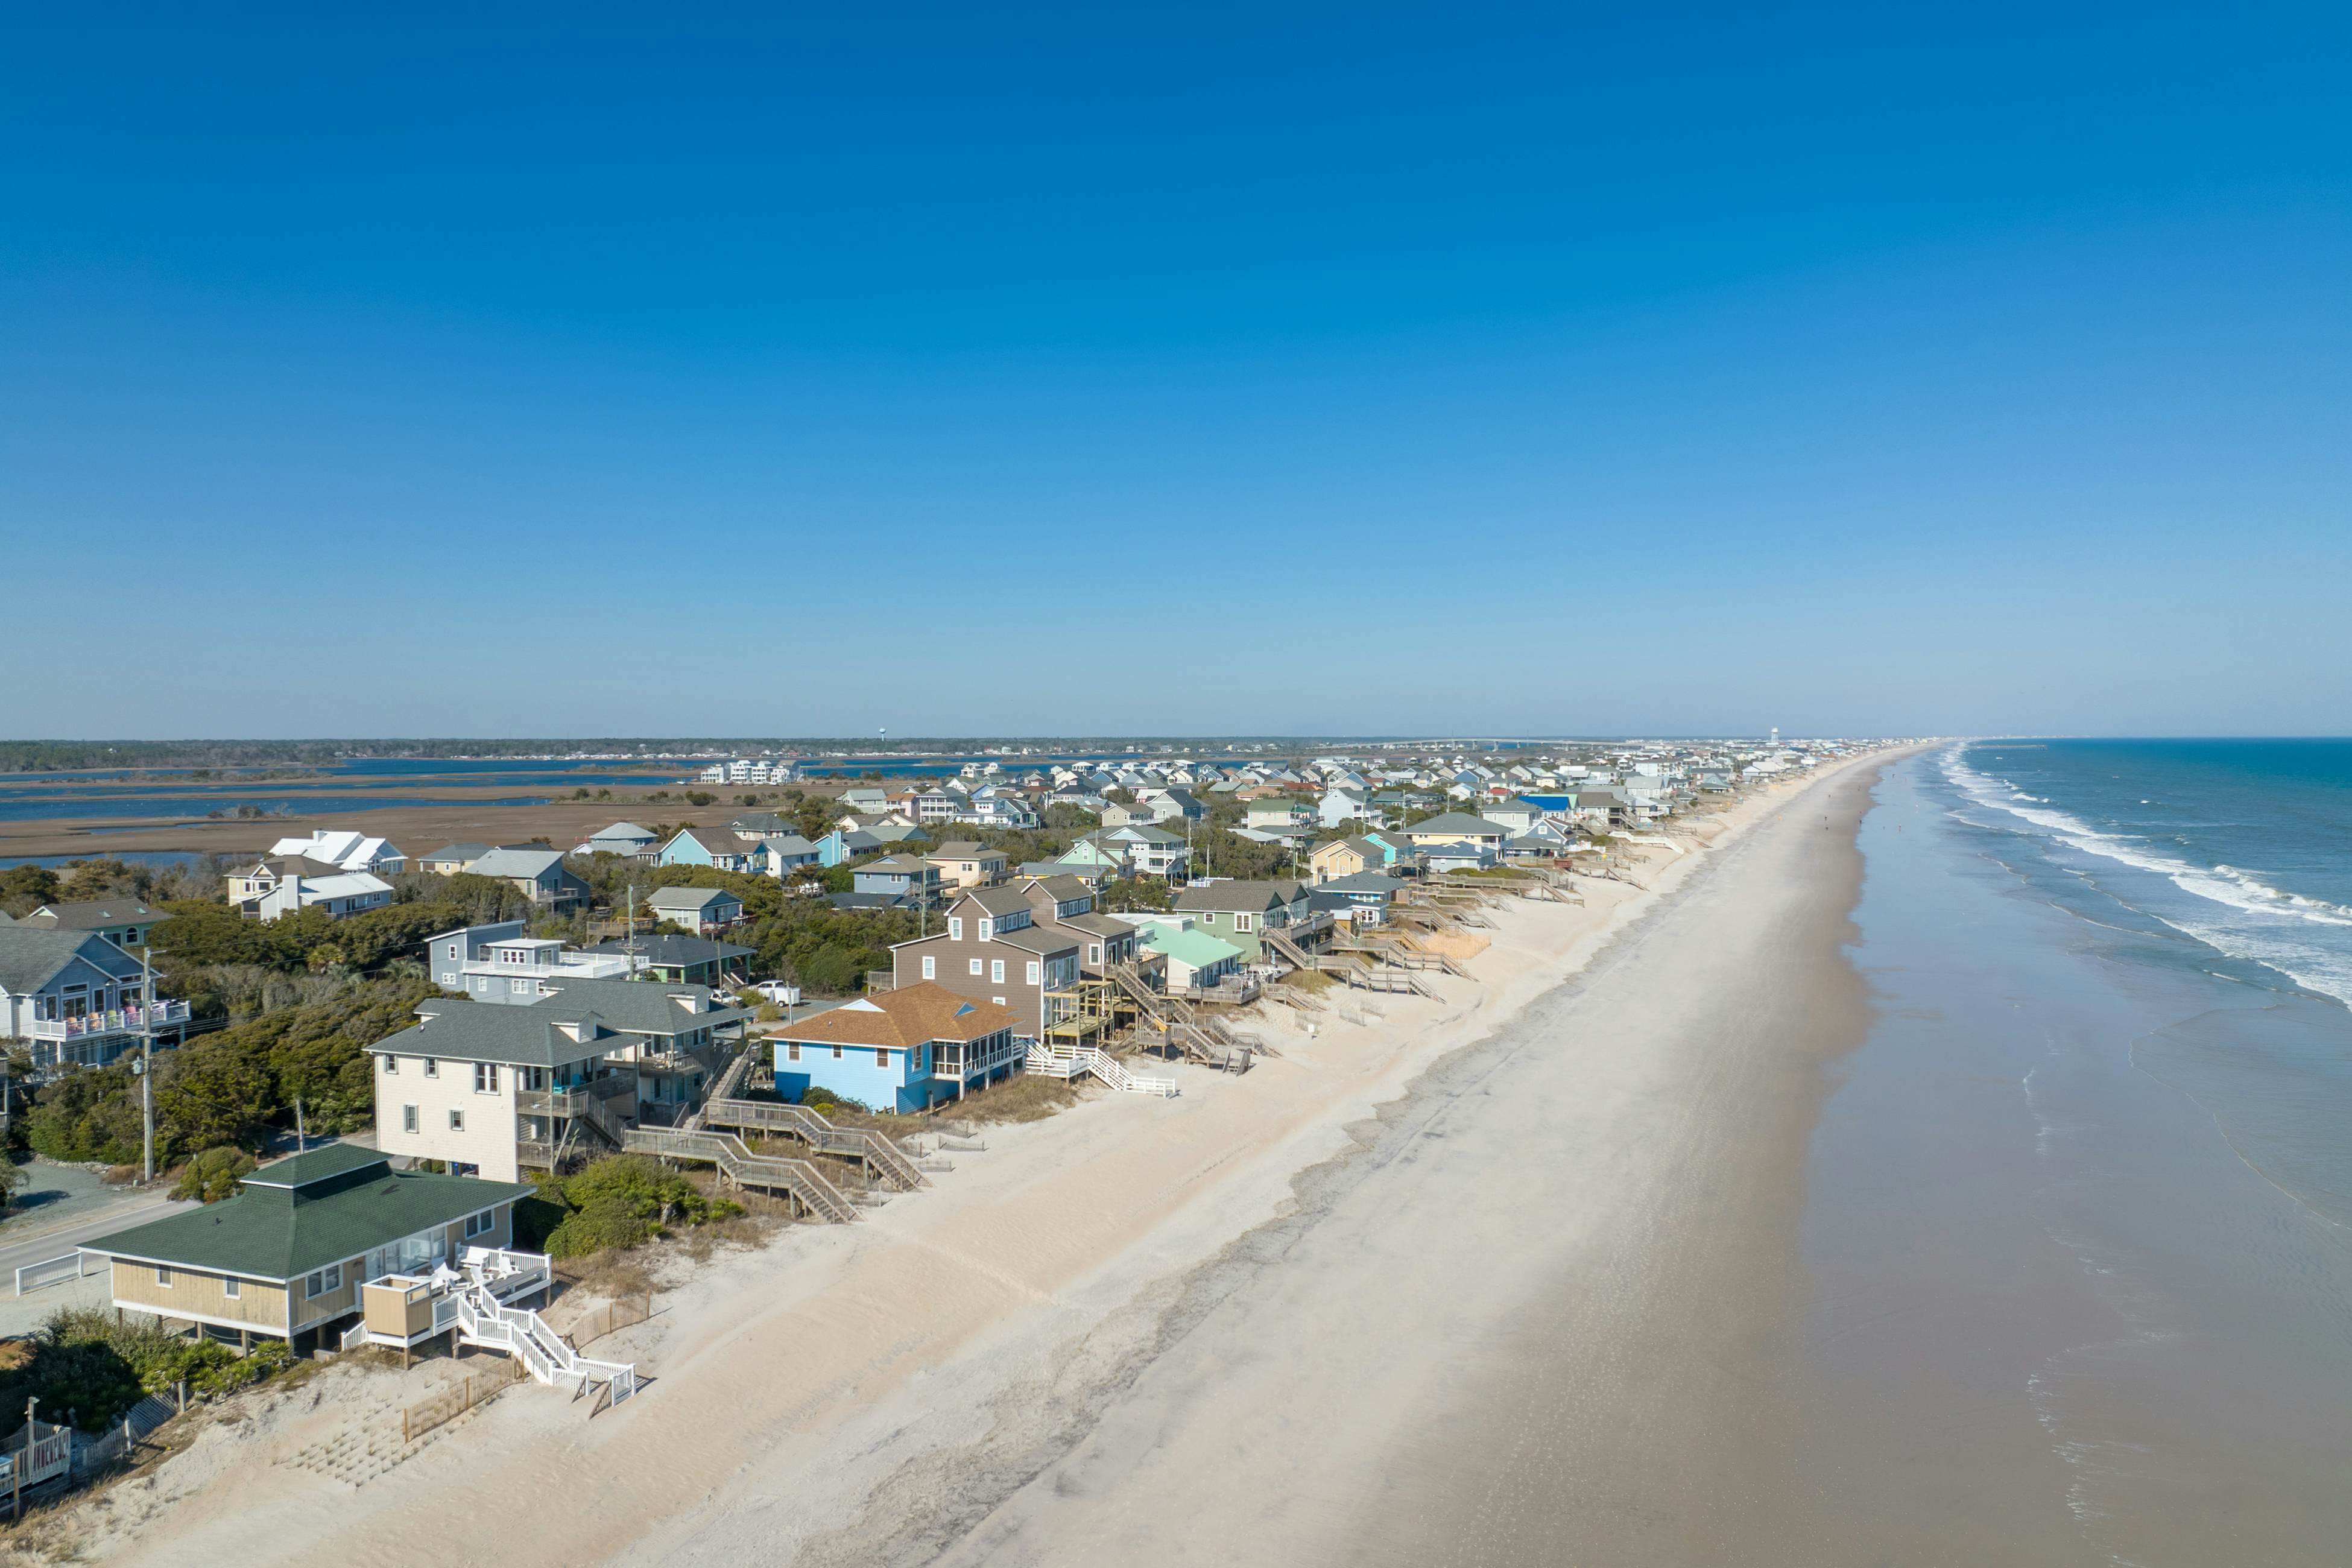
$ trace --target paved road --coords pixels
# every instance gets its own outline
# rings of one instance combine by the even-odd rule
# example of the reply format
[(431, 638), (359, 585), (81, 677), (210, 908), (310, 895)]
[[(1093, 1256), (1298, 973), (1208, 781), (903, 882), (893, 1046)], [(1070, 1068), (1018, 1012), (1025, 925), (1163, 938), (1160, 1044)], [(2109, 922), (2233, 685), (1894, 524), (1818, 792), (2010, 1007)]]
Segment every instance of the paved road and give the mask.
[(99, 1237), (164, 1215), (186, 1205), (183, 1203), (154, 1196), (137, 1198), (18, 1238), (12, 1229), (0, 1229), (0, 1294), (14, 1293), (15, 1269), (72, 1251), (77, 1246)]

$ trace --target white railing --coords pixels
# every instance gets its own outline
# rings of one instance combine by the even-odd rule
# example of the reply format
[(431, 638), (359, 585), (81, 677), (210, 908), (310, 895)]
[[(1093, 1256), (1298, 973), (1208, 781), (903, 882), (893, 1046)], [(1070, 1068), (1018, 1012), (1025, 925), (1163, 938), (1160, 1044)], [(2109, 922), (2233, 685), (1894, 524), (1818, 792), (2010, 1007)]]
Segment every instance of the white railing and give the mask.
[(29, 1291), (79, 1279), (108, 1268), (110, 1261), (102, 1256), (94, 1258), (79, 1250), (21, 1267), (16, 1270), (16, 1294), (21, 1296)]
[(69, 1039), (91, 1036), (141, 1031), (150, 1026), (163, 1027), (187, 1022), (190, 1009), (184, 1001), (162, 1001), (150, 1005), (104, 1010), (68, 1018), (26, 1020), (23, 1026), (29, 1037), (42, 1039)]
[(1029, 1072), (1066, 1079), (1084, 1072), (1092, 1074), (1116, 1090), (1173, 1098), (1180, 1090), (1174, 1079), (1134, 1074), (1115, 1058), (1097, 1048), (1051, 1045), (1032, 1046), (1025, 1066)]
[(535, 1381), (551, 1385), (571, 1383), (576, 1395), (591, 1393), (599, 1384), (608, 1387), (612, 1403), (617, 1405), (635, 1393), (636, 1381), (633, 1364), (600, 1361), (578, 1355), (535, 1311), (500, 1306), (484, 1287), (471, 1286), (452, 1296), (461, 1338), (487, 1348), (502, 1349), (516, 1356)]

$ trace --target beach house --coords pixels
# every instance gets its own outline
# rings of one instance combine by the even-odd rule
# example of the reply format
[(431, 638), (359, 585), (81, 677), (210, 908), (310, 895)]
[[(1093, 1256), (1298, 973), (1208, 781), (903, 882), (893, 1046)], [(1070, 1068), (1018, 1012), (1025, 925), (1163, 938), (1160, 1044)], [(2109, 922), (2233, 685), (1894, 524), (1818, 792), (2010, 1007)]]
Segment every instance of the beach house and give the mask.
[(1479, 843), (1496, 851), (1513, 830), (1486, 818), (1465, 812), (1449, 812), (1423, 819), (1381, 837), (1391, 839), (1400, 837), (1416, 847), (1430, 844), (1461, 841)]
[(405, 857), (385, 839), (350, 830), (317, 830), (305, 837), (288, 837), (278, 840), (268, 854), (272, 857), (299, 857), (347, 872), (366, 872), (386, 877), (401, 874), (407, 868)]
[(568, 949), (557, 939), (529, 939), (523, 921), (509, 921), (458, 929), (434, 934), (425, 942), (427, 964), (435, 984), (446, 990), (462, 993), (479, 1002), (507, 1004), (533, 1002), (564, 980), (625, 978), (634, 971), (626, 954), (587, 953)]
[(97, 932), (18, 924), (0, 927), (0, 1035), (26, 1043), (34, 1072), (45, 1077), (66, 1066), (102, 1066), (140, 1043), (148, 1028), (157, 1029), (174, 1041), (184, 1029), (190, 1015), (185, 1002), (152, 999), (144, 989), (141, 961)]
[(1041, 1039), (1048, 1013), (1047, 993), (1074, 985), (1082, 972), (1082, 940), (1077, 934), (1038, 924), (1028, 899), (1013, 887), (964, 890), (946, 910), (942, 932), (898, 944), (892, 949), (895, 985), (933, 981), (963, 996), (982, 998), (1013, 1010), (1017, 1036), (1027, 1042)]
[(798, 1100), (814, 1089), (881, 1112), (919, 1111), (1020, 1071), (1027, 1043), (1018, 1038), (1018, 1020), (1011, 1007), (954, 993), (939, 984), (919, 982), (823, 1012), (770, 1035), (775, 1087), (786, 1099)]
[(471, 873), (504, 880), (527, 896), (537, 912), (567, 914), (585, 905), (590, 896), (586, 882), (562, 864), (562, 857), (551, 847), (531, 847), (495, 848), (474, 862)]
[(677, 832), (655, 854), (655, 863), (664, 866), (706, 867), (728, 871), (749, 872), (755, 846), (727, 827), (687, 827)]
[(1024, 878), (1015, 886), (1029, 904), (1038, 928), (1065, 934), (1080, 944), (1080, 964), (1085, 973), (1100, 978), (1108, 965), (1133, 965), (1137, 952), (1136, 929), (1129, 923), (1096, 911), (1097, 890), (1087, 879), (1076, 875), (1061, 874)]
[(1175, 910), (1194, 920), (1197, 928), (1239, 948), (1246, 963), (1265, 963), (1264, 931), (1330, 921), (1315, 922), (1307, 884), (1288, 880), (1247, 880), (1219, 879), (1194, 882), (1179, 890), (1172, 903)]
[(295, 855), (256, 862), (232, 873), (228, 879), (230, 900), (245, 915), (268, 922), (305, 910), (316, 910), (334, 920), (390, 905), (394, 898), (392, 886), (373, 873), (341, 871), (328, 864)]
[(613, 824), (600, 830), (574, 848), (574, 854), (610, 854), (632, 859), (651, 859), (657, 847), (656, 837), (650, 830), (634, 823), (624, 821)]
[(337, 1342), (320, 1332), (360, 1313), (362, 1285), (387, 1273), (425, 1273), (472, 1248), (505, 1248), (511, 1240), (512, 1205), (533, 1190), (519, 1182), (394, 1170), (383, 1152), (340, 1142), (264, 1166), (246, 1176), (236, 1195), (83, 1242), (82, 1253), (108, 1260), (110, 1304), (117, 1310), (193, 1325), (205, 1335), (249, 1344), (256, 1336), (288, 1341), (298, 1352)]
[(953, 889), (995, 885), (1004, 879), (1008, 859), (1004, 852), (967, 841), (953, 841), (943, 844), (926, 858), (940, 871), (944, 886)]
[(706, 938), (672, 933), (659, 933), (609, 940), (589, 950), (590, 956), (624, 955), (634, 961), (639, 976), (661, 981), (701, 984), (726, 990), (744, 978), (751, 949)]
[(701, 986), (625, 980), (571, 981), (526, 1005), (489, 1005), (436, 997), (417, 1005), (417, 1023), (374, 1044), (377, 1145), (390, 1154), (446, 1162), (456, 1172), (512, 1181), (524, 1169), (549, 1169), (570, 1154), (619, 1148), (622, 1131), (642, 1120), (667, 1125), (691, 1108), (723, 1068), (748, 1016)]
[(736, 895), (723, 889), (670, 886), (654, 889), (646, 901), (655, 919), (676, 925), (694, 935), (709, 935), (740, 921), (744, 914), (742, 902)]
[(0, 913), (0, 927), (12, 923), (26, 928), (82, 931), (98, 935), (121, 948), (132, 949), (145, 945), (151, 939), (154, 926), (167, 916), (131, 898), (44, 904), (11, 922), (5, 915)]
[(1137, 928), (1140, 942), (1165, 961), (1166, 987), (1173, 994), (1195, 995), (1213, 991), (1239, 973), (1244, 955), (1242, 948), (1201, 930), (1171, 921), (1152, 921)]

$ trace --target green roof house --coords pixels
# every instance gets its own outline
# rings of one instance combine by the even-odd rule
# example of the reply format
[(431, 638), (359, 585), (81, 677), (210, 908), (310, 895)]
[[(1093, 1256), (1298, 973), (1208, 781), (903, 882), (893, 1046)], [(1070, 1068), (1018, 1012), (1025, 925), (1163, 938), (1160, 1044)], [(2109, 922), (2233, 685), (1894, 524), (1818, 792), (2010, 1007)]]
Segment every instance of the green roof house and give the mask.
[(79, 1250), (110, 1260), (113, 1305), (248, 1342), (256, 1335), (289, 1340), (299, 1352), (319, 1342), (321, 1330), (360, 1315), (363, 1284), (390, 1274), (422, 1274), (462, 1259), (467, 1248), (505, 1249), (511, 1237), (511, 1205), (532, 1191), (528, 1184), (394, 1170), (386, 1154), (340, 1142), (264, 1167), (246, 1177), (238, 1195), (100, 1237)]

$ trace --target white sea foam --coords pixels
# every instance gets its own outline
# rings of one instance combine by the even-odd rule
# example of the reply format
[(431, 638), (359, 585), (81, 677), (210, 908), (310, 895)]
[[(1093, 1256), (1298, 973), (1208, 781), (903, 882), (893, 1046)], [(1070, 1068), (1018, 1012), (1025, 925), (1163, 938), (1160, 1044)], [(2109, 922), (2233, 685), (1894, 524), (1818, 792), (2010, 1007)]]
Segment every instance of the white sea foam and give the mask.
[(2104, 831), (1968, 765), (1958, 746), (1938, 758), (1948, 779), (1973, 804), (2014, 816), (2076, 850), (2164, 878), (2179, 889), (2217, 909), (2202, 918), (2194, 910), (2146, 911), (2165, 923), (2223, 952), (2268, 966), (2299, 985), (2352, 1005), (2352, 952), (2334, 945), (2312, 926), (2352, 930), (2352, 909), (2278, 889), (2253, 874), (2226, 864), (2205, 867), (2152, 848), (2144, 840)]

